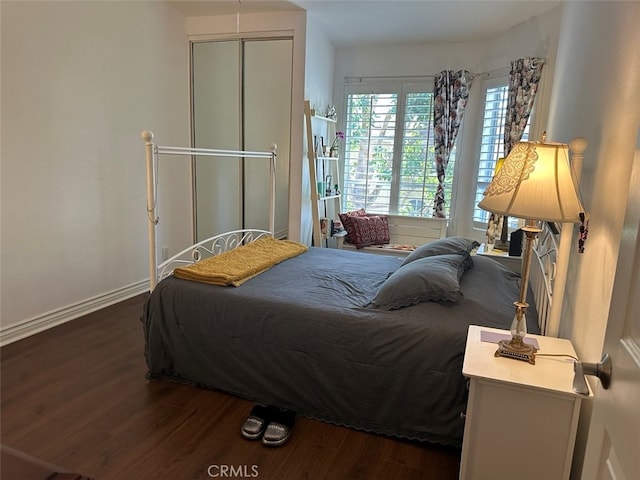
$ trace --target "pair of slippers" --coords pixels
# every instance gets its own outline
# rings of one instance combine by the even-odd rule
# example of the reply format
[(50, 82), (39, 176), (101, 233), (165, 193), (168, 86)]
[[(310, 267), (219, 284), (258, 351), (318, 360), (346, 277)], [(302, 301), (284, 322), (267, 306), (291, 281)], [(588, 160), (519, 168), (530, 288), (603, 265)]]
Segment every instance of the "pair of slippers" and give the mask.
[(241, 433), (243, 437), (251, 440), (256, 440), (262, 438), (262, 443), (267, 446), (280, 446), (287, 442), (291, 434), (292, 429), (295, 423), (295, 412), (272, 406), (255, 405), (247, 418), (241, 428)]

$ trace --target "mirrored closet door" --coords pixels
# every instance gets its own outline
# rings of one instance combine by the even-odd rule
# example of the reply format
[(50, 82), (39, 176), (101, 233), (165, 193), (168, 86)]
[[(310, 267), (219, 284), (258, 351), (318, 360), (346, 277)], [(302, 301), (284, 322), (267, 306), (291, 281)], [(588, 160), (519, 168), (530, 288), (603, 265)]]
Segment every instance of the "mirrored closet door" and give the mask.
[[(193, 143), (195, 147), (256, 150), (268, 150), (272, 143), (278, 144), (276, 184), (276, 209), (275, 228), (277, 237), (287, 236), (291, 114), (292, 42), (290, 38), (268, 38), (213, 41), (192, 43), (192, 93)], [(266, 162), (254, 159), (221, 159), (209, 157), (195, 158), (193, 173), (195, 202), (194, 223), (195, 239), (200, 240), (222, 232), (240, 228), (257, 228), (268, 229), (269, 174)]]

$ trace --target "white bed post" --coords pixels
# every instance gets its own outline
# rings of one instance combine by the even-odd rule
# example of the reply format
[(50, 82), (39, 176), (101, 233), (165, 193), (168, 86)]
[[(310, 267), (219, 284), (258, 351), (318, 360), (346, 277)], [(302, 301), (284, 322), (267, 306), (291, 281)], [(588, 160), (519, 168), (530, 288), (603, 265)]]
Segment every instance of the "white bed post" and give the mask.
[(275, 181), (276, 171), (276, 167), (277, 145), (273, 142), (270, 149), (271, 153), (270, 166), (270, 197), (269, 228), (270, 233), (271, 231), (271, 236), (275, 238), (275, 208), (276, 188)]
[(154, 289), (157, 283), (157, 266), (156, 245), (157, 241), (156, 236), (156, 224), (158, 224), (156, 198), (157, 198), (156, 185), (156, 175), (153, 138), (153, 132), (145, 130), (140, 134), (145, 143), (146, 159), (147, 185), (147, 205), (148, 227), (149, 262), (150, 284), (150, 292)]

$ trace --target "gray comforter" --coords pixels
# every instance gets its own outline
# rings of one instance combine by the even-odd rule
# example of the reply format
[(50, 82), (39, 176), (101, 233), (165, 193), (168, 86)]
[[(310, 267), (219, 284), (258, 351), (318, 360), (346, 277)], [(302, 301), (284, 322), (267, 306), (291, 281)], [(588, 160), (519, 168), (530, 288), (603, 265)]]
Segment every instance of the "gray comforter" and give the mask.
[[(514, 313), (513, 303), (518, 297), (520, 277), (487, 257), (474, 257), (474, 265), (460, 280), (465, 299), (460, 304), (427, 302), (393, 311), (384, 311), (366, 307), (388, 275), (399, 267), (402, 259), (356, 252), (311, 248), (309, 252), (279, 264), (238, 288), (213, 286), (169, 277), (160, 282), (146, 303), (143, 318), (148, 378), (183, 382), (221, 390), (256, 402), (287, 407), (304, 416), (376, 433), (457, 446), (462, 442), (463, 422), (459, 414), (465, 410), (467, 397), (466, 382), (461, 372), (468, 325), (473, 324), (508, 329)], [(528, 312), (528, 331), (537, 333), (534, 306)]]

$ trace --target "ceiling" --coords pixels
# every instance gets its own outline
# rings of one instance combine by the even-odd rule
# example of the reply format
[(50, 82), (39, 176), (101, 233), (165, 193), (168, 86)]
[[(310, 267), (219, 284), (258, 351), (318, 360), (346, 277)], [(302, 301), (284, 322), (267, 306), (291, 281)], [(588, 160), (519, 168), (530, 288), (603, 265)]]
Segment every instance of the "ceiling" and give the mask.
[(544, 0), (302, 0), (280, 1), (258, 0), (176, 0), (171, 2), (184, 16), (226, 15), (239, 13), (272, 12), (305, 9), (309, 14), (309, 21), (318, 22), (336, 47), (343, 47), (361, 45), (404, 43), (476, 41), (493, 37), (512, 27), (559, 5), (563, 0), (548, 1)]

